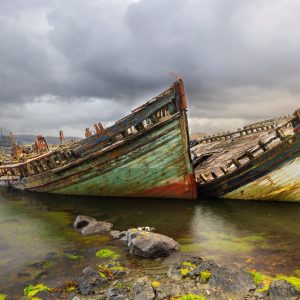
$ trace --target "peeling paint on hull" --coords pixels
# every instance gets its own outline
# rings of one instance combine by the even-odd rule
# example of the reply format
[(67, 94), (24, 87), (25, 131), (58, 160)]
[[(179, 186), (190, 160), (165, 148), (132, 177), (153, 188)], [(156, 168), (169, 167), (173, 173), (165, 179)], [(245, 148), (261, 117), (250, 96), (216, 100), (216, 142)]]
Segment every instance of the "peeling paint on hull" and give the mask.
[[(99, 172), (93, 170), (79, 177), (75, 175), (72, 179), (69, 177), (54, 184), (33, 188), (34, 190), (53, 193), (76, 195), (118, 196), (137, 197), (155, 197), (182, 198), (195, 199), (195, 185), (191, 186), (188, 173), (193, 171), (187, 169), (183, 146), (180, 133), (180, 124), (178, 118), (167, 125), (144, 137), (139, 137), (137, 146), (144, 143), (146, 139), (151, 141), (140, 147), (135, 151), (125, 152), (109, 163), (115, 166)], [(102, 164), (98, 165), (103, 157), (99, 157), (93, 161), (88, 163), (100, 169)], [(86, 167), (90, 166), (79, 165), (78, 169), (74, 169), (71, 174), (77, 174)], [(131, 149), (135, 148), (135, 142), (130, 145)], [(112, 152), (110, 156), (114, 157), (116, 153)], [(171, 129), (167, 134), (160, 134)], [(118, 149), (114, 151), (123, 151)]]
[(279, 201), (283, 201), (300, 202), (300, 158), (298, 157), (286, 163), (285, 163), (277, 169), (260, 178), (233, 191), (222, 196), (222, 198), (237, 199), (245, 199), (249, 200), (254, 199)]
[(222, 198), (249, 200), (266, 200), (281, 201), (300, 202), (300, 132), (297, 133), (285, 139), (278, 145), (270, 149), (254, 159), (250, 160), (245, 164), (236, 169), (232, 172), (218, 178), (206, 184), (199, 185), (198, 192), (204, 194), (215, 197)]
[[(189, 150), (189, 140), (186, 110), (186, 99), (182, 80), (178, 80), (170, 88), (133, 111), (130, 115), (118, 121), (112, 126), (73, 145), (44, 154), (22, 163), (11, 165), (0, 166), (0, 176), (5, 175), (8, 181), (13, 187), (30, 191), (74, 195), (113, 196), (126, 197), (147, 197), (197, 199), (197, 187)], [(12, 181), (12, 175), (16, 176), (17, 180)]]

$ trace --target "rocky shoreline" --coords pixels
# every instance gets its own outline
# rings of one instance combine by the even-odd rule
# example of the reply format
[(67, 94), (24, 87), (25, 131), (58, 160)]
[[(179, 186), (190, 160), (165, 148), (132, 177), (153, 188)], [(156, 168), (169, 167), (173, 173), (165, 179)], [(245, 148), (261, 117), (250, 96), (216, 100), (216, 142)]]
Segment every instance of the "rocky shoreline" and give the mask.
[[(100, 249), (94, 253), (99, 259), (99, 264), (86, 267), (76, 281), (67, 282), (60, 288), (51, 288), (39, 282), (26, 287), (24, 291), (25, 296), (21, 299), (30, 299), (34, 300), (41, 299), (93, 300), (100, 299), (122, 300), (129, 299), (137, 300), (170, 299), (194, 300), (263, 299), (275, 300), (294, 299), (300, 299), (300, 281), (295, 281), (280, 279), (272, 279), (253, 270), (246, 270), (235, 265), (229, 266), (219, 266), (212, 260), (204, 260), (199, 257), (187, 255), (180, 252), (180, 245), (170, 237), (154, 232), (149, 227), (129, 229), (125, 231), (112, 230), (113, 224), (99, 221), (93, 218), (85, 216), (78, 216), (73, 226), (84, 235), (93, 234), (110, 234), (116, 241), (122, 241), (130, 254), (144, 258), (150, 258), (153, 262), (151, 268), (139, 270), (129, 268), (122, 261), (117, 253), (110, 249)], [(6, 300), (14, 299), (6, 296)]]

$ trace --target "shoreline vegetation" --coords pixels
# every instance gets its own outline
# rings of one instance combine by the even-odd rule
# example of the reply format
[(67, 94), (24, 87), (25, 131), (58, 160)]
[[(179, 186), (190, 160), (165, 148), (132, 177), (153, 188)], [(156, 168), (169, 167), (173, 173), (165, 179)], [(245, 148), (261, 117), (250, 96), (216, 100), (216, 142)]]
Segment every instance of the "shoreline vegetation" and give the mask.
[[(211, 299), (222, 300), (246, 299), (250, 300), (259, 299), (281, 300), (288, 299), (300, 299), (300, 269), (292, 276), (278, 275), (274, 277), (269, 276), (252, 269), (246, 269), (233, 265), (219, 266), (214, 260), (204, 260), (200, 257), (181, 253), (179, 244), (171, 238), (161, 234), (153, 232), (154, 228), (146, 227), (129, 229), (125, 231), (112, 230), (113, 224), (99, 221), (93, 218), (85, 216), (77, 216), (73, 227), (83, 235), (98, 234), (109, 234), (115, 242), (122, 242), (127, 249), (130, 255), (150, 259), (152, 265), (144, 270), (137, 269), (127, 266), (119, 253), (112, 248), (101, 248), (93, 250), (93, 254), (98, 260), (98, 264), (86, 266), (76, 281), (67, 281), (57, 287), (46, 285), (42, 278), (35, 280), (24, 288), (24, 294), (16, 297), (0, 291), (0, 300), (13, 300), (17, 299), (28, 300), (52, 300), (56, 299), (79, 300), (109, 299), (114, 300), (130, 299), (139, 300), (167, 299), (174, 300), (207, 300)], [(76, 254), (66, 254), (70, 260), (77, 261), (81, 257)]]

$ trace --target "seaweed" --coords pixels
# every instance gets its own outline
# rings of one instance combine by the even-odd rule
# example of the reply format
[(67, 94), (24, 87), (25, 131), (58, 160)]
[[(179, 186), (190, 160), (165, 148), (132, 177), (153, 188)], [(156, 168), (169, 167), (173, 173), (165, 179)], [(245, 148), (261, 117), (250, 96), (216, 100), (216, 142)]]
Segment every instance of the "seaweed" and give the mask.
[(24, 297), (25, 295), (28, 299), (32, 299), (37, 293), (44, 291), (48, 291), (51, 292), (51, 289), (45, 285), (41, 283), (39, 283), (35, 285), (30, 285), (24, 288)]

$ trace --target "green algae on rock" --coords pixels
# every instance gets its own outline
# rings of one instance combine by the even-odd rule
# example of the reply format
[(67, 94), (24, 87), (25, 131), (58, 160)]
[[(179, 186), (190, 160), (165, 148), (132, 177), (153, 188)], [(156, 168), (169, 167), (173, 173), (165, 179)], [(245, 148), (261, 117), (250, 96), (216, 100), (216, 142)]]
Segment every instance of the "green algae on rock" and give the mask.
[(35, 285), (30, 285), (24, 288), (24, 296), (28, 297), (26, 298), (28, 299), (32, 299), (37, 293), (45, 291), (49, 291), (50, 293), (51, 289), (49, 287), (41, 283), (39, 283)]
[(101, 250), (97, 251), (96, 256), (100, 258), (108, 258), (117, 259), (119, 256), (120, 255), (115, 252), (109, 249), (99, 249)]
[(184, 261), (182, 264), (181, 269), (180, 267), (180, 272), (182, 276), (186, 276), (188, 273), (196, 268), (196, 265), (188, 261)]
[(156, 281), (152, 281), (151, 284), (153, 288), (157, 288), (161, 285), (160, 282), (155, 280)]
[(200, 273), (200, 277), (201, 283), (202, 283), (206, 284), (210, 279), (212, 277), (212, 273), (210, 271), (206, 270), (205, 270)]
[(268, 290), (272, 281), (272, 279), (271, 277), (256, 271), (257, 270), (250, 270), (249, 272), (253, 277), (254, 283), (259, 287), (258, 292), (264, 292)]
[(198, 295), (190, 293), (185, 295), (184, 295), (179, 298), (179, 300), (204, 300), (206, 299), (205, 296), (201, 295)]
[(293, 276), (288, 276), (280, 274), (275, 277), (275, 280), (284, 280), (290, 283), (299, 291), (300, 291), (300, 278)]

